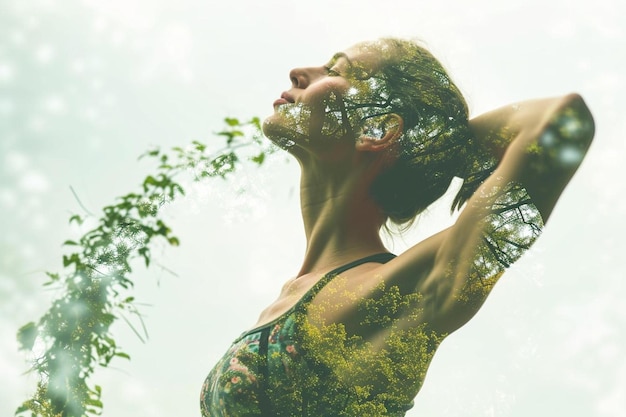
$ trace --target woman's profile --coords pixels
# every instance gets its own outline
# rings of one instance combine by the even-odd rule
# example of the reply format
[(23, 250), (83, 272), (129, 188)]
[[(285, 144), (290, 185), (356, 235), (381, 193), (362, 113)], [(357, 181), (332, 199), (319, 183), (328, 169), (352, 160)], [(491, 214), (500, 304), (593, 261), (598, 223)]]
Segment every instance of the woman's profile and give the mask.
[[(274, 113), (264, 121), (264, 135), (295, 157), (301, 166), (300, 201), (307, 246), (301, 268), (284, 285), (277, 299), (261, 313), (256, 323), (237, 338), (206, 378), (201, 393), (201, 408), (203, 417), (285, 416), (403, 416), (411, 406), (424, 381), (430, 361), (443, 340), (473, 317), (505, 270), (535, 242), (560, 195), (582, 161), (594, 135), (593, 118), (579, 94), (532, 100), (505, 106), (471, 119), (464, 97), (439, 62), (426, 49), (409, 40), (383, 39), (356, 45), (331, 57), (323, 66), (293, 69), (289, 75), (291, 86), (274, 103)], [(379, 234), (389, 224), (405, 226), (445, 193), (454, 177), (464, 179), (451, 210), (461, 210), (456, 223), (395, 256), (386, 249)]]

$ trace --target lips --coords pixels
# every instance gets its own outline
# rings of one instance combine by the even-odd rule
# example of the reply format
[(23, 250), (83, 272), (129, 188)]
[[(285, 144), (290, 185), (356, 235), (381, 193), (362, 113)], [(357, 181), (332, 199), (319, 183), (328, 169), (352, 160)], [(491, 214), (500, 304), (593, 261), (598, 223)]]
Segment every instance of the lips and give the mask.
[(275, 106), (281, 105), (284, 104), (288, 104), (289, 102), (289, 101), (283, 98), (278, 98), (280, 99), (275, 100), (273, 104)]
[(276, 100), (273, 104), (275, 106), (284, 104), (295, 103), (295, 99), (288, 93), (287, 92), (283, 92), (280, 97), (280, 98)]

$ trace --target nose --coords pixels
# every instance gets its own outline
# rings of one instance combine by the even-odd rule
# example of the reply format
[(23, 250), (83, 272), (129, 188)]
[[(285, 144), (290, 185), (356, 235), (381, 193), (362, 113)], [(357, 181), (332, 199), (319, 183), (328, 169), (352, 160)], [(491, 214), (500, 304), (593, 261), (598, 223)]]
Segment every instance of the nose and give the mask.
[(309, 80), (306, 73), (306, 69), (302, 68), (295, 68), (290, 71), (289, 75), (291, 83), (293, 88), (297, 88), (304, 89), (309, 84)]
[(322, 76), (324, 72), (323, 67), (309, 67), (307, 68), (295, 68), (290, 71), (289, 75), (291, 83), (293, 88), (305, 89), (318, 77)]

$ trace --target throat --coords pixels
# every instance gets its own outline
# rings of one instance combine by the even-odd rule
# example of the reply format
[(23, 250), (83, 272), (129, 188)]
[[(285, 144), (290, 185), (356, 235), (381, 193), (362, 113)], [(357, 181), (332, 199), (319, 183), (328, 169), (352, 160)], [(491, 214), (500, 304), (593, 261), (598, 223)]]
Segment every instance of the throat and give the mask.
[(374, 253), (386, 252), (379, 233), (385, 218), (377, 204), (373, 201), (369, 193), (370, 181), (357, 169), (336, 173), (330, 166), (327, 173), (321, 173), (319, 169), (308, 169), (303, 168), (301, 186), (301, 211), (306, 237), (306, 251), (302, 267), (297, 276), (326, 269), (331, 266), (337, 266)]
[(376, 224), (369, 227), (363, 225), (347, 226), (347, 222), (334, 221), (330, 222), (318, 222), (312, 230), (308, 237), (304, 260), (301, 268), (297, 276), (301, 277), (313, 273), (324, 272), (333, 268), (373, 254), (387, 252), (387, 250), (382, 242)]

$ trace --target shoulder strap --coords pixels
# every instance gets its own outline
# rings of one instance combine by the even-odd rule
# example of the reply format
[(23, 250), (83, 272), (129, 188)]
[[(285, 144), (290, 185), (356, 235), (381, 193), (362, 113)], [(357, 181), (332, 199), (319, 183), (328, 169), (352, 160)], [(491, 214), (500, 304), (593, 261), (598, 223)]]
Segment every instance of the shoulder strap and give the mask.
[(310, 289), (307, 292), (296, 305), (297, 306), (308, 302), (313, 299), (318, 292), (336, 276), (352, 268), (365, 263), (372, 262), (380, 263), (384, 264), (397, 256), (391, 253), (390, 253), (379, 253), (358, 259), (335, 269), (326, 274)]
[(244, 337), (255, 332), (261, 332), (273, 326), (276, 322), (283, 319), (301, 306), (313, 299), (318, 292), (330, 281), (339, 274), (358, 265), (369, 262), (386, 263), (397, 256), (391, 253), (379, 253), (362, 258), (339, 267), (324, 275), (313, 287), (308, 290), (294, 306), (277, 318), (265, 324), (243, 332), (234, 342), (235, 344)]

